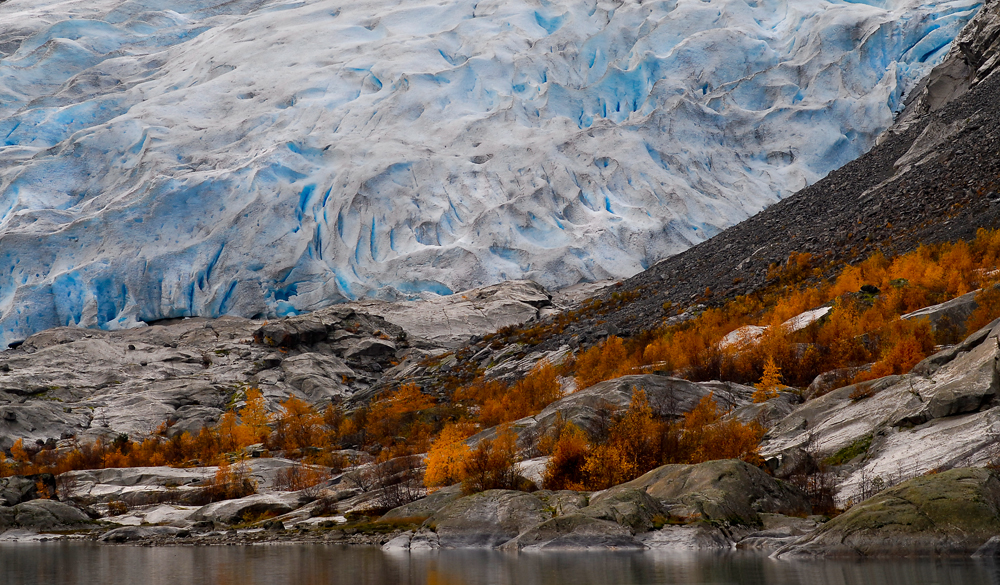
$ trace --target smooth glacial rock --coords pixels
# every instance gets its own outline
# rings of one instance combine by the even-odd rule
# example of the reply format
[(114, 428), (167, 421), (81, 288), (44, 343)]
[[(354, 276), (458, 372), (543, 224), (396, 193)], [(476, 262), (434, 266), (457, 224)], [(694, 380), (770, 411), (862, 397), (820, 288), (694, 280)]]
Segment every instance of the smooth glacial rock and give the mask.
[(735, 418), (746, 423), (755, 422), (760, 424), (766, 428), (770, 428), (789, 414), (804, 400), (798, 393), (780, 391), (778, 396), (761, 403), (752, 403), (737, 407), (727, 414), (727, 418)]
[[(333, 400), (341, 400), (372, 387), (397, 362), (396, 352), (408, 350), (404, 330), (376, 316), (363, 314), (346, 307), (332, 307), (307, 316), (263, 322), (230, 317), (215, 319), (186, 319), (121, 331), (104, 331), (65, 327), (44, 331), (28, 339), (16, 349), (0, 352), (0, 448), (8, 449), (19, 437), (29, 446), (37, 441), (76, 439), (88, 443), (100, 437), (111, 441), (121, 433), (140, 441), (168, 422), (167, 434), (198, 433), (202, 427), (216, 424), (225, 410), (242, 404), (247, 388), (260, 388), (272, 412), (279, 410), (279, 403), (293, 395), (322, 409)], [(278, 331), (294, 331), (285, 348), (271, 345)], [(58, 445), (70, 448), (72, 440)]]
[(534, 495), (522, 492), (502, 490), (490, 490), (467, 496), (449, 504), (433, 514), (427, 523), (433, 526), (441, 548), (495, 548), (516, 537), (521, 533), (540, 524), (552, 517), (545, 503)]
[(144, 506), (131, 509), (127, 513), (117, 516), (105, 518), (106, 521), (128, 526), (151, 525), (167, 525), (185, 529), (191, 525), (189, 518), (202, 506), (168, 504)]
[(98, 540), (101, 542), (116, 543), (136, 542), (148, 540), (156, 538), (173, 537), (185, 537), (190, 535), (190, 530), (169, 526), (128, 526), (111, 530), (102, 535)]
[(389, 511), (381, 517), (381, 520), (415, 518), (426, 518), (459, 499), (463, 497), (460, 484), (442, 488), (422, 498)]
[(743, 536), (735, 543), (735, 547), (740, 550), (773, 551), (797, 541), (802, 537), (815, 531), (821, 525), (813, 518), (804, 518), (772, 514), (760, 514), (763, 524), (763, 528)]
[(412, 343), (451, 348), (459, 346), (473, 337), (488, 334), (508, 326), (516, 326), (538, 318), (540, 309), (552, 305), (552, 295), (540, 285), (531, 281), (506, 281), (496, 285), (460, 292), (446, 296), (429, 297), (421, 302), (408, 301), (390, 302), (375, 300), (358, 301), (348, 304), (360, 311), (380, 316), (404, 329), (409, 336)]
[(734, 542), (722, 529), (703, 523), (665, 526), (658, 530), (639, 535), (640, 542), (649, 549), (671, 551), (671, 552), (690, 551), (723, 550), (732, 548)]
[(531, 552), (536, 551), (597, 549), (602, 550), (640, 550), (646, 547), (634, 538), (632, 531), (627, 527), (612, 521), (600, 519), (586, 514), (576, 513), (556, 517), (546, 521), (509, 541), (501, 547), (502, 550)]
[(722, 525), (739, 526), (762, 526), (761, 512), (789, 515), (805, 515), (811, 510), (805, 493), (792, 485), (772, 477), (755, 467), (739, 460), (721, 460), (692, 465), (664, 465), (614, 489), (638, 488), (663, 503), (670, 515), (688, 521), (702, 520)]
[(211, 521), (226, 524), (236, 524), (257, 519), (265, 514), (274, 516), (289, 513), (307, 502), (307, 498), (298, 492), (283, 494), (257, 494), (241, 498), (207, 504), (192, 514), (189, 518), (194, 521)]
[[(154, 467), (116, 468), (70, 471), (59, 476), (59, 483), (66, 492), (59, 494), (63, 497), (86, 502), (100, 502), (121, 501), (131, 506), (165, 502), (178, 503), (203, 501), (202, 488), (213, 480), (218, 468), (211, 466), (188, 468)], [(275, 490), (281, 470), (301, 464), (284, 458), (255, 458), (246, 461), (250, 476), (261, 490)], [(329, 469), (321, 466), (312, 466), (317, 472), (329, 474)]]
[(36, 499), (10, 507), (0, 507), (0, 529), (18, 527), (33, 530), (53, 530), (73, 528), (78, 528), (90, 522), (90, 518), (81, 510), (62, 502), (52, 500)]
[(662, 520), (669, 514), (668, 508), (659, 500), (648, 494), (645, 489), (634, 487), (614, 487), (596, 494), (590, 499), (589, 504), (579, 512), (588, 517), (613, 522), (628, 529), (633, 533), (647, 532), (652, 529), (658, 517)]
[(871, 365), (839, 368), (822, 373), (816, 376), (806, 389), (802, 393), (803, 400), (811, 400), (819, 397), (838, 387), (843, 385), (852, 380), (859, 374), (870, 369)]
[[(1000, 430), (1000, 365), (1000, 347), (997, 342), (1000, 325), (999, 320), (970, 336), (960, 344), (926, 359), (905, 376), (894, 376), (836, 390), (819, 398), (805, 402), (770, 430), (761, 446), (762, 456), (787, 461), (789, 470), (804, 452), (817, 461), (850, 451), (853, 445), (869, 444), (862, 456), (847, 467), (837, 487), (836, 499), (841, 504), (860, 498), (876, 477), (885, 486), (934, 470), (985, 464), (995, 456), (994, 438)], [(868, 397), (851, 399), (860, 387)], [(783, 474), (784, 462), (776, 473)]]
[(966, 321), (978, 307), (975, 298), (981, 292), (977, 290), (936, 305), (930, 306), (901, 316), (900, 319), (928, 319), (934, 330), (945, 326), (954, 328), (958, 330), (964, 330)]
[(981, 468), (961, 468), (930, 475), (918, 477), (884, 491), (831, 520), (813, 533), (776, 552), (776, 556), (783, 558), (806, 557), (834, 557), (967, 556), (975, 552), (992, 537), (1000, 532), (1000, 479), (991, 471)]

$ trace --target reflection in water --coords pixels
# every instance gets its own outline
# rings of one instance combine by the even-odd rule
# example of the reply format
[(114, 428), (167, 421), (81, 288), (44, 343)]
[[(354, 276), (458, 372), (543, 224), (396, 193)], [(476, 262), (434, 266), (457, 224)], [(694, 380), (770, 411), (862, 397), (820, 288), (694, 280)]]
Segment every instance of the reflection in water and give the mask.
[(0, 544), (0, 585), (138, 584), (143, 585), (247, 585), (289, 583), (300, 585), (552, 585), (755, 584), (778, 585), (1000, 585), (1000, 569), (995, 562), (966, 559), (867, 561), (779, 561), (752, 554), (689, 554), (589, 552), (515, 555), (483, 551), (445, 551), (438, 553), (385, 553), (376, 548), (306, 545), (207, 547), (117, 547), (75, 543)]

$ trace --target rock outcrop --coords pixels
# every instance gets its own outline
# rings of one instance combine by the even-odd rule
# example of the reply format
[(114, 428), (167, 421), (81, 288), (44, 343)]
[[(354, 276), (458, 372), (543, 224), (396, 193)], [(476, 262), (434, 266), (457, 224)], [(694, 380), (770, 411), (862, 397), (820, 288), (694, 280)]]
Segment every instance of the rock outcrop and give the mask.
[(493, 490), (456, 499), (453, 491), (423, 506), (419, 501), (388, 514), (385, 518), (412, 517), (417, 510), (435, 510), (423, 523), (423, 529), (398, 537), (386, 545), (386, 549), (397, 550), (420, 548), (500, 548), (508, 550), (691, 548), (731, 548), (735, 542), (748, 538), (758, 538), (758, 548), (773, 548), (806, 531), (786, 514), (804, 516), (811, 511), (804, 493), (741, 461), (728, 460), (692, 465), (667, 465), (625, 484), (592, 494), (564, 491), (540, 491), (532, 493)]
[(884, 491), (833, 519), (811, 534), (777, 552), (778, 557), (826, 556), (835, 557), (971, 555), (996, 534), (1000, 534), (1000, 479), (990, 470), (979, 468), (964, 468), (916, 478)]
[(716, 525), (761, 527), (763, 523), (759, 514), (807, 515), (812, 512), (805, 494), (793, 486), (769, 476), (758, 468), (737, 460), (722, 460), (693, 465), (666, 465), (613, 489), (639, 488), (663, 503), (671, 516), (689, 521), (703, 520)]
[(55, 495), (56, 489), (54, 477), (50, 474), (37, 474), (39, 475), (23, 476), (18, 475), (0, 478), (0, 505), (13, 506), (25, 502), (37, 499), (43, 495), (40, 491)]
[(36, 499), (10, 507), (0, 507), (0, 530), (14, 528), (19, 528), (44, 531), (77, 528), (87, 525), (90, 521), (89, 517), (79, 509), (62, 502), (52, 500)]
[(7, 449), (20, 437), (28, 445), (65, 440), (91, 441), (98, 437), (112, 439), (122, 432), (133, 438), (145, 437), (166, 421), (170, 435), (186, 431), (196, 435), (202, 426), (215, 424), (226, 409), (239, 405), (248, 387), (261, 388), (273, 411), (290, 394), (322, 408), (331, 401), (366, 400), (401, 379), (409, 380), (424, 370), (421, 362), (468, 338), (537, 318), (540, 308), (551, 305), (550, 295), (535, 283), (524, 281), (497, 285), (424, 302), (412, 302), (399, 305), (366, 302), (351, 306), (337, 306), (302, 315), (264, 322), (232, 317), (176, 319), (118, 332), (65, 327), (39, 332), (11, 350), (0, 352), (0, 448)]
[(437, 537), (438, 545), (443, 548), (495, 548), (549, 519), (552, 515), (545, 503), (538, 495), (506, 490), (490, 490), (462, 498), (440, 509), (428, 520), (427, 525), (432, 526)]
[(408, 301), (390, 302), (375, 300), (356, 301), (348, 304), (361, 312), (382, 317), (405, 330), (411, 343), (418, 346), (434, 348), (455, 348), (470, 340), (512, 325), (519, 325), (538, 318), (542, 309), (553, 306), (553, 297), (544, 287), (532, 281), (506, 281), (498, 284), (421, 301)]
[(257, 520), (266, 516), (275, 516), (288, 513), (307, 503), (309, 499), (297, 491), (285, 494), (257, 494), (241, 498), (226, 500), (205, 505), (190, 516), (190, 520), (217, 522), (223, 524), (235, 524)]
[(189, 530), (168, 526), (128, 526), (108, 531), (99, 538), (99, 542), (120, 543), (142, 541), (160, 537), (185, 537), (191, 534)]
[[(62, 488), (60, 497), (88, 504), (118, 501), (130, 506), (163, 503), (205, 503), (204, 487), (214, 479), (218, 468), (214, 466), (185, 468), (153, 467), (114, 468), (65, 472), (59, 477)], [(245, 460), (250, 476), (259, 489), (271, 491), (276, 487), (278, 474), (281, 470), (300, 465), (290, 460), (281, 458), (256, 458)], [(330, 469), (319, 466), (312, 467), (329, 478)]]
[(771, 429), (761, 447), (762, 454), (782, 463), (776, 472), (783, 476), (800, 462), (802, 452), (817, 461), (825, 460), (842, 467), (837, 500), (842, 504), (869, 494), (872, 480), (887, 485), (933, 470), (982, 465), (998, 455), (995, 450), (996, 434), (1000, 428), (1000, 371), (997, 364), (1000, 359), (1000, 320), (970, 336), (960, 344), (929, 357), (904, 376), (893, 376), (839, 389), (801, 405)]

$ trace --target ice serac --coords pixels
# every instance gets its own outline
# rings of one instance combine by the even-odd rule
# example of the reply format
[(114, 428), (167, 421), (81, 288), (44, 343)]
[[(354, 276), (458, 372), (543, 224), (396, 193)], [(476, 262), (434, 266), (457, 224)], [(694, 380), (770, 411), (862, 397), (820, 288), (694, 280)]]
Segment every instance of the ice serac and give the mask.
[(974, 0), (775, 1), (757, 0), (570, 1), (566, 0), (372, 0), (361, 3), (338, 0), (9, 0), (0, 5), (0, 337), (5, 344), (54, 325), (84, 325), (111, 329), (157, 319), (195, 315), (286, 315), (369, 295), (388, 299), (454, 292), (507, 279), (530, 278), (549, 288), (585, 280), (629, 275), (718, 232), (860, 155), (891, 122), (904, 93), (947, 52), (949, 44), (980, 5)]

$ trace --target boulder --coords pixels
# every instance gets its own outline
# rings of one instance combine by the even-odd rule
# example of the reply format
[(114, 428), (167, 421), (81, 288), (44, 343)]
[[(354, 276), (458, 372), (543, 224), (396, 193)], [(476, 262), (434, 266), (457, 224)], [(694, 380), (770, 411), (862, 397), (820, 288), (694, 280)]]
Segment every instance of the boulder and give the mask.
[(375, 339), (362, 339), (351, 343), (348, 348), (343, 352), (346, 358), (361, 356), (377, 357), (387, 355), (394, 355), (397, 349), (396, 344), (389, 340)]
[(531, 529), (502, 545), (501, 549), (510, 551), (567, 550), (591, 549), (640, 550), (646, 547), (636, 539), (629, 528), (612, 521), (596, 518), (590, 515), (575, 513), (552, 518)]
[(805, 515), (811, 512), (806, 494), (792, 485), (772, 477), (755, 467), (739, 460), (721, 460), (692, 465), (665, 465), (622, 485), (618, 489), (636, 488), (661, 501), (672, 516), (689, 521), (700, 520), (723, 526), (762, 526), (761, 512), (789, 515)]
[(475, 336), (482, 336), (508, 326), (522, 324), (538, 317), (540, 308), (551, 305), (551, 295), (540, 285), (531, 281), (507, 281), (498, 284), (420, 301), (409, 301), (389, 302), (374, 300), (357, 301), (349, 305), (361, 311), (382, 317), (406, 330), (411, 340), (418, 345), (456, 348)]
[(37, 476), (12, 476), (0, 478), (0, 505), (10, 506), (14, 506), (22, 502), (33, 500), (39, 497), (38, 490), (38, 484), (40, 481), (50, 490), (50, 494), (55, 494), (55, 487), (53, 479), (50, 474), (44, 474), (48, 479)]
[(226, 524), (235, 524), (255, 520), (266, 515), (278, 516), (292, 511), (308, 502), (308, 498), (296, 492), (275, 495), (269, 494), (257, 494), (241, 498), (212, 503), (202, 507), (189, 517), (193, 521), (211, 521)]
[(803, 400), (801, 396), (793, 392), (779, 392), (778, 396), (761, 403), (751, 403), (736, 408), (726, 416), (745, 423), (756, 422), (768, 429), (792, 412)]
[[(775, 530), (758, 535), (762, 537), (787, 537), (791, 532), (779, 530), (773, 515), (778, 513), (807, 515), (809, 507), (804, 494), (795, 488), (768, 476), (758, 469), (740, 461), (719, 461), (696, 465), (670, 465), (659, 468), (634, 481), (591, 495), (569, 491), (541, 491), (530, 493), (495, 490), (460, 498), (456, 486), (433, 500), (429, 498), (391, 511), (385, 518), (419, 517), (419, 512), (437, 508), (419, 531), (394, 540), (386, 550), (425, 548), (502, 548), (506, 550), (577, 549), (640, 549), (646, 546), (688, 548), (704, 545), (710, 548), (728, 547), (735, 539), (734, 530), (749, 527)], [(695, 522), (697, 527), (663, 526), (672, 518)]]
[(973, 558), (984, 558), (995, 559), (1000, 556), (1000, 536), (994, 536), (976, 550), (972, 555)]
[(702, 523), (682, 525), (668, 525), (658, 530), (646, 533), (638, 536), (639, 541), (646, 547), (652, 549), (668, 550), (672, 552), (702, 550), (719, 550), (730, 549), (733, 544), (732, 539), (722, 530), (716, 527)]
[(10, 508), (0, 508), (0, 528), (18, 527), (35, 530), (54, 530), (80, 527), (90, 522), (90, 518), (82, 511), (74, 507), (64, 503), (52, 500), (36, 499), (16, 505)]
[(535, 496), (543, 500), (556, 516), (571, 514), (580, 511), (588, 506), (589, 502), (588, 494), (570, 490), (561, 490), (557, 491), (543, 491), (535, 492)]
[(382, 546), (382, 550), (389, 552), (410, 551), (420, 551), (437, 550), (441, 548), (440, 540), (436, 532), (427, 528), (421, 528), (416, 531), (407, 531), (395, 537)]
[(975, 298), (980, 291), (974, 291), (942, 303), (927, 307), (901, 316), (900, 319), (928, 319), (931, 324), (933, 330), (938, 331), (944, 329), (949, 329), (959, 331), (964, 330), (966, 321), (978, 307)]
[(287, 349), (294, 348), (301, 344), (311, 345), (327, 338), (327, 327), (320, 319), (307, 317), (280, 320), (267, 323), (256, 330), (253, 334), (254, 341), (259, 344)]
[(994, 472), (981, 468), (963, 468), (915, 478), (882, 492), (833, 519), (811, 534), (774, 553), (779, 557), (874, 557), (969, 555), (977, 551), (992, 537), (1000, 533), (1000, 480)]
[(633, 487), (615, 487), (594, 495), (587, 506), (579, 512), (585, 516), (597, 519), (611, 521), (628, 529), (633, 533), (645, 532), (653, 529), (657, 521), (662, 524), (669, 512), (661, 502), (647, 493), (644, 489)]
[(433, 528), (442, 548), (495, 548), (516, 537), (521, 533), (542, 523), (552, 517), (552, 513), (541, 499), (532, 494), (506, 490), (490, 490), (464, 497), (445, 506), (433, 514), (425, 524)]
[(393, 509), (384, 514), (380, 520), (412, 518), (425, 518), (430, 516), (452, 503), (463, 497), (460, 484), (442, 488), (418, 500)]
[(101, 536), (98, 540), (102, 542), (113, 543), (121, 543), (143, 541), (158, 538), (185, 537), (190, 536), (190, 531), (185, 529), (169, 526), (127, 526), (111, 530)]

